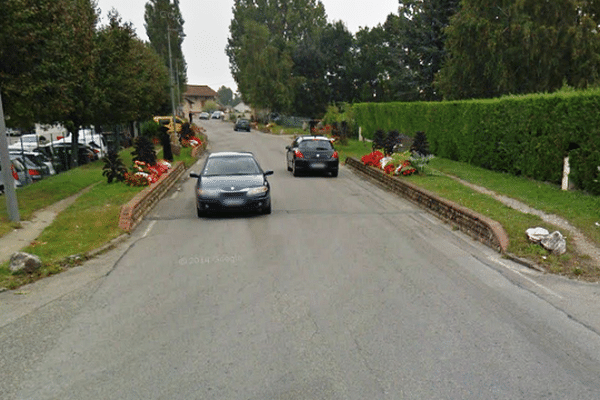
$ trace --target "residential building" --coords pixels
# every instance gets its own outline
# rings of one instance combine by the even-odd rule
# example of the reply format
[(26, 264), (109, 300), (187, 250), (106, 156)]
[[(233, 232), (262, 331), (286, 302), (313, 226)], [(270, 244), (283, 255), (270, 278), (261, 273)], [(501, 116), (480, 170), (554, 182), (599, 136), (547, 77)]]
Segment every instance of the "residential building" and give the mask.
[(186, 91), (183, 95), (183, 100), (182, 108), (183, 114), (187, 119), (190, 114), (196, 114), (202, 112), (206, 101), (216, 101), (218, 93), (206, 85), (187, 85)]

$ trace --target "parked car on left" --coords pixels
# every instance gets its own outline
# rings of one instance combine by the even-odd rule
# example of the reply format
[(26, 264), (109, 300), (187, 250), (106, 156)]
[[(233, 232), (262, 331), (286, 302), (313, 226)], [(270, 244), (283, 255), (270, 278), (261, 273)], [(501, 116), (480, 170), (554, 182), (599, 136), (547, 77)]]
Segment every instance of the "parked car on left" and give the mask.
[(45, 144), (49, 143), (48, 139), (45, 135), (37, 134), (22, 134), (16, 142), (8, 146), (10, 150), (23, 150), (28, 151)]
[(11, 156), (20, 156), (29, 160), (33, 163), (41, 166), (45, 166), (47, 169), (43, 171), (47, 175), (55, 175), (56, 171), (53, 165), (51, 158), (44, 154), (38, 151), (30, 151), (10, 150), (9, 153)]
[(38, 181), (42, 179), (46, 176), (50, 176), (49, 168), (45, 165), (32, 160), (31, 158), (27, 157), (22, 154), (13, 154), (9, 154), (11, 160), (16, 161), (22, 165), (23, 165), (26, 173), (26, 182), (28, 180), (32, 182)]
[[(15, 160), (11, 160), (11, 167), (12, 183), (16, 189), (16, 187), (21, 187), (26, 180), (26, 171), (24, 166), (19, 161)], [(5, 189), (5, 183), (3, 179), (2, 168), (0, 162), (0, 193), (4, 193)]]

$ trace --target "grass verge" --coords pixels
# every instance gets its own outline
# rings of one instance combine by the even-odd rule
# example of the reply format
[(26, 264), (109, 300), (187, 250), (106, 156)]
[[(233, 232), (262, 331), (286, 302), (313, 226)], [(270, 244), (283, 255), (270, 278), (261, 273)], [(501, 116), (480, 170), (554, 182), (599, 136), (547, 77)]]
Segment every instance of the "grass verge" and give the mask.
[[(463, 163), (440, 158), (433, 158), (426, 168), (427, 173), (401, 178), (499, 222), (505, 229), (510, 239), (509, 252), (519, 257), (530, 260), (550, 272), (592, 281), (600, 281), (600, 270), (597, 266), (597, 260), (591, 260), (589, 256), (578, 253), (572, 244), (567, 239), (567, 253), (560, 256), (553, 255), (541, 247), (528, 241), (525, 232), (529, 227), (543, 227), (551, 231), (558, 230), (567, 236), (563, 229), (545, 222), (539, 217), (513, 209), (490, 196), (476, 191), (447, 176), (451, 175), (520, 201), (534, 208), (549, 214), (554, 214), (564, 218), (586, 235), (588, 239), (600, 246), (600, 228), (595, 224), (600, 222), (600, 197), (588, 195), (578, 191), (563, 191), (557, 186), (507, 174), (490, 171)], [(371, 143), (350, 140), (347, 146), (335, 145), (343, 161), (349, 156), (360, 160), (362, 156), (371, 152)]]
[[(117, 226), (121, 207), (145, 187), (131, 187), (121, 183), (108, 184), (102, 174), (102, 162), (98, 161), (46, 179), (18, 191), (18, 198), (21, 216), (23, 220), (30, 218), (34, 212), (79, 192), (90, 185), (94, 185), (89, 191), (79, 197), (72, 205), (62, 212), (57, 217), (42, 233), (38, 238), (22, 250), (28, 253), (39, 255), (44, 266), (34, 274), (12, 274), (8, 268), (8, 263), (0, 264), (0, 287), (12, 289), (39, 279), (62, 271), (85, 260), (85, 253), (102, 246), (123, 233)], [(7, 220), (5, 201), (0, 212), (0, 232), (9, 232), (15, 225)], [(182, 148), (180, 155), (175, 157), (175, 161), (183, 161), (188, 168), (196, 161), (191, 155), (191, 148)], [(132, 149), (125, 149), (119, 153), (125, 165), (132, 165), (131, 154)]]

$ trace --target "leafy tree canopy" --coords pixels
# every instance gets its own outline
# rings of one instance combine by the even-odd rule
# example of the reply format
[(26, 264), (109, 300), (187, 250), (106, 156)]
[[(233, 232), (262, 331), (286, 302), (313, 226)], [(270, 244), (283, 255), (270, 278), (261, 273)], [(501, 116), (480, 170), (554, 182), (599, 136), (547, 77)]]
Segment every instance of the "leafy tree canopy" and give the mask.
[(576, 88), (585, 88), (598, 82), (600, 63), (599, 17), (600, 1), (558, 0), (542, 2), (534, 0), (505, 0), (499, 3), (491, 0), (462, 0), (460, 11), (453, 17), (446, 31), (448, 57), (437, 79), (439, 87), (445, 97), (451, 99), (493, 97), (511, 93), (552, 92), (562, 87), (565, 83)]
[[(183, 28), (184, 22), (179, 6), (179, 0), (149, 0), (145, 6), (145, 13), (144, 15), (146, 32), (151, 44), (152, 48), (159, 54), (167, 68), (173, 67), (173, 84), (178, 85), (174, 92), (180, 97), (185, 92), (187, 83), (187, 65), (182, 50), (182, 44), (185, 36)], [(169, 59), (169, 43), (171, 50), (171, 59)], [(178, 98), (175, 103), (180, 103), (181, 98)]]
[(225, 106), (232, 105), (233, 97), (233, 92), (230, 88), (223, 86), (222, 86), (217, 90), (217, 94), (218, 102), (221, 104)]
[(233, 10), (234, 15), (230, 27), (230, 36), (226, 51), (230, 61), (230, 68), (245, 102), (259, 108), (288, 112), (294, 108), (296, 92), (306, 80), (294, 66), (293, 57), (299, 43), (313, 41), (318, 37), (320, 31), (326, 24), (325, 10), (321, 2), (316, 0), (235, 0)]

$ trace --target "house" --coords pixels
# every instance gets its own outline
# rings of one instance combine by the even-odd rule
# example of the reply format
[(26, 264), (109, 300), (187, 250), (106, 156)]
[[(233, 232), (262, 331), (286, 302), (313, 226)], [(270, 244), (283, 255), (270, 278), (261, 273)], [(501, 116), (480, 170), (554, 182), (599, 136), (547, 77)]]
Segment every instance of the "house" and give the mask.
[(186, 91), (183, 95), (182, 111), (187, 118), (189, 114), (194, 114), (202, 112), (206, 101), (216, 101), (218, 93), (206, 85), (187, 85)]

